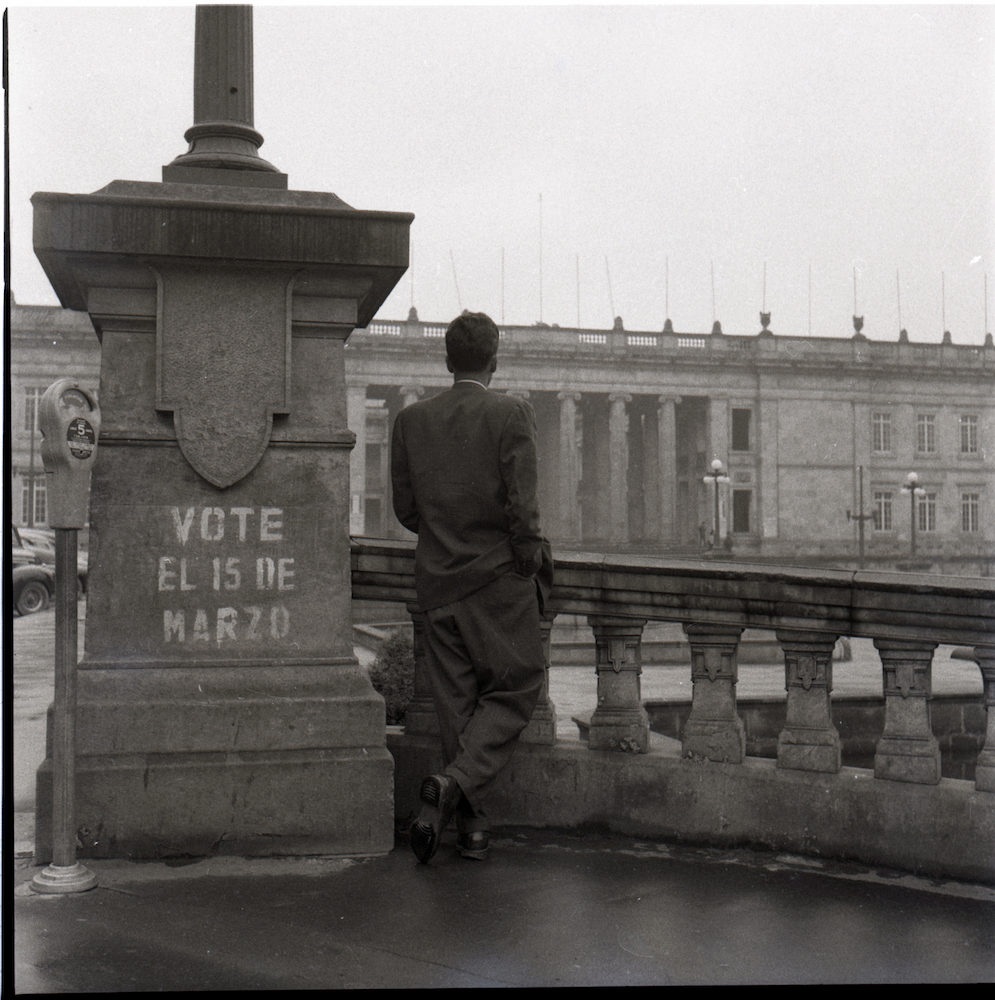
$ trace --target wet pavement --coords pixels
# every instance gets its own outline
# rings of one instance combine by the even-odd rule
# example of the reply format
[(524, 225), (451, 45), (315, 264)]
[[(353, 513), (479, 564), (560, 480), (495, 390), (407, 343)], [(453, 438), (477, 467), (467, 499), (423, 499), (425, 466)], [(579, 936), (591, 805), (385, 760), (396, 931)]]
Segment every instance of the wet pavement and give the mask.
[[(44, 755), (45, 712), (51, 696), (52, 611), (14, 624), (14, 802), (18, 811), (13, 879), (14, 955), (4, 964), (6, 985), (23, 994), (53, 993), (364, 988), (995, 982), (995, 887), (929, 880), (870, 867), (744, 850), (705, 849), (593, 834), (501, 829), (486, 862), (461, 859), (447, 841), (429, 866), (417, 864), (402, 834), (389, 856), (359, 860), (328, 858), (260, 859), (213, 858), (176, 862), (85, 861), (99, 886), (79, 895), (41, 896), (32, 889), (33, 774)], [(594, 704), (593, 669), (554, 668), (550, 687), (564, 733), (575, 727), (566, 720)], [(854, 663), (837, 671), (880, 684), (880, 667), (855, 650)], [(666, 677), (683, 684), (685, 668), (648, 668), (644, 679), (667, 690)], [(783, 691), (783, 668), (768, 667), (755, 674), (757, 688)], [(971, 684), (976, 666), (950, 661)]]
[(161, 862), (88, 861), (100, 886), (76, 896), (39, 897), (26, 886), (32, 871), (17, 871), (15, 961), (18, 993), (192, 990), (861, 983), (991, 982), (995, 977), (995, 889), (928, 880), (791, 856), (670, 846), (626, 839), (506, 830), (485, 862), (462, 860), (447, 842), (429, 865), (419, 865), (402, 841), (389, 856), (370, 859), (209, 859), (173, 868)]

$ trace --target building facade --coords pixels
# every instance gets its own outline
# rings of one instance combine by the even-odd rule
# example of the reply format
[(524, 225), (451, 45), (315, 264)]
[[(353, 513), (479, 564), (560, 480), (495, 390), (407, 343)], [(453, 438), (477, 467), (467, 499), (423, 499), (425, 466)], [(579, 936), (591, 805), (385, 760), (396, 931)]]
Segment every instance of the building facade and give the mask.
[(10, 413), (9, 439), (11, 470), (11, 520), (20, 527), (48, 527), (48, 503), (45, 472), (41, 457), (41, 437), (38, 420), (38, 402), (46, 390), (57, 378), (68, 377), (78, 378), (81, 386), (94, 393), (98, 392), (100, 372), (100, 350), (92, 323), (86, 314), (49, 306), (22, 306), (15, 303), (12, 307), (8, 336), (10, 367), (8, 382)]
[[(503, 326), (494, 389), (527, 397), (535, 412), (539, 431), (540, 501), (545, 531), (558, 549), (695, 556), (712, 548), (742, 559), (925, 570), (968, 575), (992, 575), (995, 558), (995, 350), (990, 333), (984, 346), (910, 343), (904, 335), (894, 342), (773, 335), (766, 327), (757, 335), (698, 334), (627, 332), (618, 320), (613, 331)], [(355, 536), (404, 537), (392, 513), (389, 468), (389, 431), (400, 408), (447, 388), (443, 324), (420, 322), (414, 312), (405, 322), (376, 321), (352, 334), (345, 348), (349, 425), (356, 435), (351, 468), (350, 529)], [(37, 439), (30, 434), (37, 398), (55, 378), (70, 374), (95, 391), (99, 380), (99, 346), (87, 316), (52, 307), (16, 307), (11, 323), (12, 463), (15, 524), (44, 523), (44, 486)]]

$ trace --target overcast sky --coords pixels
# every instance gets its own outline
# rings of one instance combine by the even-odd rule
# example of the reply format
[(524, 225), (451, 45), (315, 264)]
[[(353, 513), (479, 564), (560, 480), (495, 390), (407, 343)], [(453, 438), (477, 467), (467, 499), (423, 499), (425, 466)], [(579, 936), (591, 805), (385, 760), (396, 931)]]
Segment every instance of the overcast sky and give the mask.
[[(660, 330), (668, 314), (678, 331), (708, 332), (715, 317), (729, 334), (755, 334), (764, 303), (779, 335), (850, 336), (855, 303), (870, 339), (894, 340), (902, 323), (913, 341), (938, 342), (947, 327), (956, 343), (982, 343), (985, 332), (985, 273), (989, 273), (988, 327), (995, 311), (995, 140), (995, 5), (957, 6), (310, 6), (255, 6), (255, 126), (266, 138), (260, 154), (288, 175), (291, 189), (333, 191), (355, 208), (414, 212), (411, 267), (380, 311), (380, 319), (404, 318), (413, 302), (423, 320), (448, 321), (461, 307), (488, 311), (498, 322), (608, 328), (617, 314), (629, 330)], [(161, 167), (188, 148), (182, 134), (192, 123), (194, 7), (44, 7), (13, 4), (8, 13), (12, 287), (19, 303), (57, 303), (30, 247), (32, 192), (91, 193), (117, 178), (159, 182)]]

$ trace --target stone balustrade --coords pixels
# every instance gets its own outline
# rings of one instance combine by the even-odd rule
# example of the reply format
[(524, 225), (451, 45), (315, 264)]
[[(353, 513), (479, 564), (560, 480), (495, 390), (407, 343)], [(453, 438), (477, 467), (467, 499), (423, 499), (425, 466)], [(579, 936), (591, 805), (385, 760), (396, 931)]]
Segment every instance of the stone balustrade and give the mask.
[[(873, 762), (875, 779), (933, 785), (940, 781), (940, 750), (929, 723), (933, 650), (942, 643), (971, 647), (982, 674), (988, 718), (986, 743), (977, 761), (975, 788), (995, 792), (995, 598), (985, 580), (712, 563), (567, 553), (558, 557), (550, 610), (543, 622), (545, 648), (549, 651), (549, 631), (557, 612), (587, 616), (596, 649), (597, 703), (591, 719), (588, 744), (591, 750), (647, 752), (650, 728), (640, 695), (641, 635), (647, 620), (681, 621), (690, 647), (693, 704), (680, 738), (684, 757), (739, 764), (746, 758), (744, 728), (736, 706), (737, 650), (743, 629), (772, 629), (784, 653), (786, 700), (784, 728), (778, 741), (777, 768), (835, 774), (841, 769), (840, 739), (832, 721), (833, 647), (840, 636), (872, 638), (881, 658), (885, 721)], [(354, 539), (352, 546), (353, 598), (406, 602), (415, 623), (415, 652), (419, 662), (418, 615), (413, 586), (413, 542)], [(538, 745), (555, 743), (555, 707), (549, 703), (548, 685), (524, 740)], [(435, 720), (419, 678), (407, 731), (430, 736)]]
[[(659, 331), (595, 330), (555, 326), (500, 326), (502, 351), (568, 350), (613, 355), (620, 354), (650, 358), (656, 355), (679, 357), (693, 355), (697, 361), (713, 361), (727, 366), (730, 362), (788, 357), (793, 362), (843, 362), (862, 366), (880, 364), (913, 368), (923, 365), (953, 365), (990, 370), (995, 364), (995, 348), (989, 338), (984, 345), (931, 344), (890, 341), (873, 341), (865, 338), (738, 334)], [(445, 336), (445, 325), (409, 321), (404, 323), (377, 320), (353, 334), (353, 343), (359, 343), (366, 338), (392, 337), (414, 339)]]

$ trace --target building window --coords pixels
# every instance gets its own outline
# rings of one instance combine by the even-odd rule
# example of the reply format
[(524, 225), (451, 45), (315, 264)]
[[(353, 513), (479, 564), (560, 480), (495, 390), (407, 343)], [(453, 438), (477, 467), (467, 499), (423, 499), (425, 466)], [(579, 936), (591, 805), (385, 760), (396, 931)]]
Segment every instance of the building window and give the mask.
[(734, 489), (732, 493), (733, 509), (733, 517), (732, 532), (737, 533), (749, 533), (750, 529), (750, 513), (752, 490)]
[(916, 449), (919, 454), (932, 454), (936, 453), (935, 418), (933, 414), (918, 414), (917, 418), (916, 433)]
[(22, 498), (22, 524), (38, 526), (46, 524), (47, 514), (47, 491), (45, 479), (37, 476), (34, 481), (33, 498), (34, 503), (33, 518), (32, 514), (32, 495), (31, 482), (29, 478), (23, 479)]
[(960, 415), (960, 450), (961, 454), (978, 454), (978, 417), (975, 415)]
[(750, 438), (752, 410), (744, 408), (732, 408), (732, 432), (731, 451), (749, 451), (751, 447)]
[(875, 531), (892, 531), (892, 502), (893, 496), (892, 492), (874, 491), (874, 498), (873, 522)]
[(25, 390), (25, 413), (24, 430), (30, 432), (38, 430), (38, 404), (46, 389), (37, 387), (27, 387)]
[(920, 532), (935, 532), (936, 528), (936, 493), (932, 492), (927, 492), (925, 496), (919, 498), (917, 505), (918, 514), (917, 519), (917, 527)]
[(979, 518), (980, 494), (976, 492), (964, 492), (961, 496), (962, 531), (974, 533), (979, 532)]
[(872, 416), (872, 443), (873, 451), (877, 453), (885, 453), (892, 451), (891, 432), (891, 413), (875, 412)]

